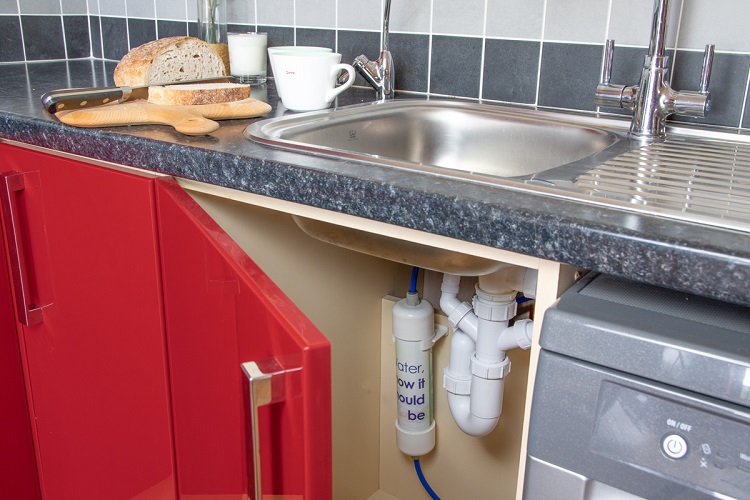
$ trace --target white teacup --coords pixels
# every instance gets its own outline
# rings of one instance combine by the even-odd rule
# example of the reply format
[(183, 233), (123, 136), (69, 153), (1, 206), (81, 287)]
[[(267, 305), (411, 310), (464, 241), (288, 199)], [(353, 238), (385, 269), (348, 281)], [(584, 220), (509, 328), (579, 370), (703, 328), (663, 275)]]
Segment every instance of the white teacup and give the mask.
[[(274, 74), (278, 92), (284, 106), (288, 109), (296, 111), (308, 111), (328, 108), (335, 98), (354, 83), (355, 76), (354, 69), (351, 65), (340, 63), (341, 57), (339, 53), (316, 51), (277, 51), (269, 55), (273, 58)], [(340, 86), (336, 87), (337, 77), (342, 70), (347, 72), (349, 76), (346, 82)]]
[[(267, 49), (272, 72), (275, 76), (276, 72), (275, 67), (275, 59), (274, 55), (279, 52), (295, 52), (299, 53), (318, 52), (333, 52), (332, 48), (313, 46), (274, 46)], [(281, 91), (277, 83), (276, 87), (279, 97), (281, 97)]]

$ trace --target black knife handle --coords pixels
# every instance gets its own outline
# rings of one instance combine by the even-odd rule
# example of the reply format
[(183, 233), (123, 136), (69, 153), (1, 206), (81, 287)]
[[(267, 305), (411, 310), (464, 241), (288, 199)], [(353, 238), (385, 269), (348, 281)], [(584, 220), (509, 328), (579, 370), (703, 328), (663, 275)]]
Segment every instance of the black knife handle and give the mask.
[(99, 106), (113, 102), (123, 102), (130, 97), (132, 90), (130, 87), (124, 86), (125, 87), (91, 88), (63, 89), (51, 91), (44, 94), (40, 97), (45, 108), (49, 113), (53, 113), (64, 110), (71, 110), (89, 107)]

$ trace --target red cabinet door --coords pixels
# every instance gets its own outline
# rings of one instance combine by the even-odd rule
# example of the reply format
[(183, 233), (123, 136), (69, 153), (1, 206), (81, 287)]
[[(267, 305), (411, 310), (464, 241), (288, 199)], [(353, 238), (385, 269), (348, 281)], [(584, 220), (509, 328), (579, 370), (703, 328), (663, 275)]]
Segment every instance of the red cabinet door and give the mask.
[[(253, 443), (259, 444), (263, 497), (325, 499), (331, 497), (331, 428), (330, 343), (279, 289), (203, 210), (173, 180), (157, 179), (156, 186), (166, 323), (169, 355), (179, 496), (183, 499), (256, 498)], [(259, 441), (252, 441), (248, 380), (240, 365), (254, 361), (263, 369), (270, 364), (283, 371), (284, 386), (274, 385), (280, 400), (258, 408)]]
[(19, 321), (26, 310), (30, 319), (19, 324), (19, 343), (24, 357), (40, 482), (43, 497), (54, 499), (174, 499), (175, 489), (169, 397), (152, 179), (0, 143), (0, 179), (6, 187), (5, 227), (19, 248), (11, 267)]
[[(20, 500), (38, 500), (40, 496), (33, 443), (20, 354), (10, 281), (7, 263), (7, 255), (2, 235), (0, 233), (0, 406), (2, 410), (2, 424), (0, 428), (0, 496)], [(0, 228), (2, 225), (2, 214), (0, 210)]]

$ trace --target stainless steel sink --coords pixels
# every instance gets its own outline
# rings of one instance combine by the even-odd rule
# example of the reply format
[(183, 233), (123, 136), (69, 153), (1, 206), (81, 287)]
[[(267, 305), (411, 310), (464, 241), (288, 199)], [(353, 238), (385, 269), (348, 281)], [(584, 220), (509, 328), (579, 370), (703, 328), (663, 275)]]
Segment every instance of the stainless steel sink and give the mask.
[(589, 157), (611, 146), (624, 136), (602, 127), (603, 120), (566, 114), (509, 108), (495, 105), (443, 100), (395, 100), (390, 102), (369, 104), (270, 119), (251, 125), (245, 134), (254, 141), (289, 149), (373, 162), (378, 164), (480, 181), (490, 181), (494, 178), (518, 178), (527, 177)]
[[(625, 136), (605, 127), (608, 122), (585, 117), (457, 101), (433, 100), (396, 100), (392, 101), (273, 118), (255, 123), (244, 132), (253, 141), (291, 150), (365, 161), (379, 165), (480, 182), (505, 182), (510, 179), (530, 180), (541, 174), (560, 170), (568, 181), (591, 166), (585, 159), (600, 156), (602, 152), (627, 141), (621, 141)], [(309, 235), (325, 242), (394, 261), (452, 274), (479, 275), (494, 272), (501, 263), (364, 231), (300, 217), (294, 217), (298, 226)]]
[[(668, 138), (646, 143), (627, 139), (628, 121), (448, 100), (397, 100), (273, 118), (252, 124), (244, 133), (253, 141), (296, 151), (359, 160), (378, 165), (531, 191), (549, 196), (750, 232), (750, 137), (682, 126), (670, 126)], [(474, 275), (492, 272), (496, 263), (383, 236), (297, 217), (296, 222), (309, 235), (333, 244), (399, 262), (455, 274)]]

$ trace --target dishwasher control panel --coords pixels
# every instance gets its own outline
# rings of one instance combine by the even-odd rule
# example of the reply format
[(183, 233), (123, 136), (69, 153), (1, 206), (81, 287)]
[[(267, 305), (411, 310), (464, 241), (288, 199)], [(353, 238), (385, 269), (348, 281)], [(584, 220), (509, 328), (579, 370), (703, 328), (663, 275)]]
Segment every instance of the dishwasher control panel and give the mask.
[(670, 477), (708, 492), (716, 492), (734, 498), (747, 498), (750, 490), (750, 413), (738, 408), (733, 412), (717, 405), (714, 412), (706, 401), (676, 401), (609, 381), (601, 382), (594, 428), (589, 446), (592, 452), (614, 460)]

